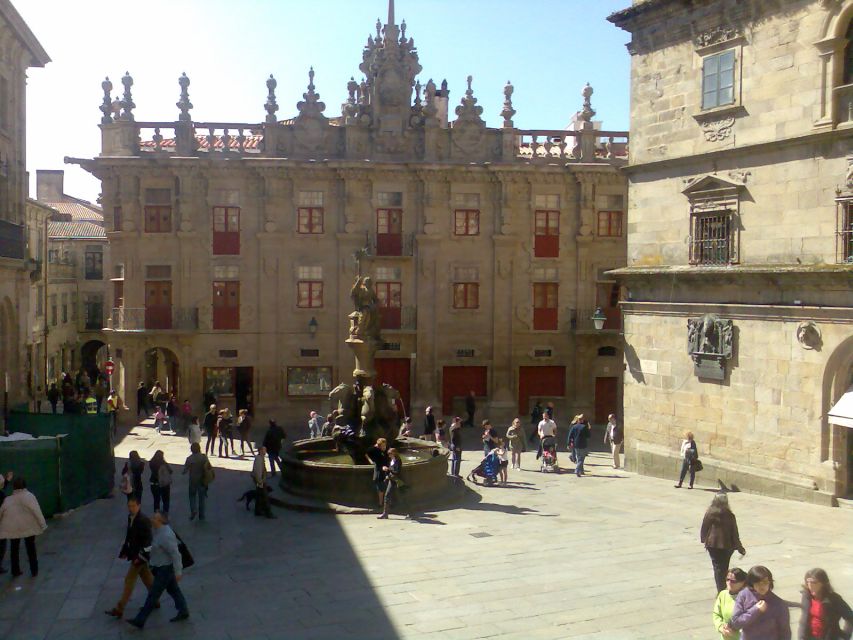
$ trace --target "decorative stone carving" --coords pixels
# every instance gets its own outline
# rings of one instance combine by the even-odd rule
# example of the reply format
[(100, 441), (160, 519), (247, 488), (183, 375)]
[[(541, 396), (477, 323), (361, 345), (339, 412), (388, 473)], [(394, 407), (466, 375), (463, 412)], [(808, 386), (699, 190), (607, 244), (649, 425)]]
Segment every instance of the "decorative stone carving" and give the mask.
[(121, 101), (121, 107), (123, 111), (119, 117), (120, 120), (130, 121), (134, 121), (134, 117), (132, 111), (136, 106), (132, 99), (131, 88), (133, 84), (133, 80), (128, 71), (126, 72), (121, 81), (124, 88), (123, 98)]
[(111, 93), (113, 86), (108, 76), (101, 84), (104, 95), (100, 109), (103, 114), (101, 121), (102, 124), (109, 124), (113, 122), (112, 114), (113, 110), (111, 98)]
[(304, 100), (297, 104), (298, 115), (294, 121), (294, 136), (298, 144), (305, 150), (316, 151), (322, 144), (328, 121), (324, 115), (325, 105), (320, 99), (320, 95), (315, 91), (314, 78), (315, 73), (312, 66), (309, 71), (309, 83), (306, 91), (303, 95)]
[(798, 341), (803, 348), (809, 350), (819, 350), (822, 345), (822, 337), (821, 332), (817, 325), (811, 321), (804, 321), (799, 324), (797, 328), (796, 335)]
[(179, 85), (181, 89), (180, 98), (176, 105), (180, 111), (178, 120), (182, 122), (190, 122), (193, 121), (189, 112), (193, 107), (193, 106), (189, 99), (188, 88), (190, 80), (184, 71), (178, 81)]
[(276, 123), (276, 113), (278, 109), (278, 105), (276, 101), (275, 90), (277, 86), (277, 82), (271, 73), (270, 76), (266, 83), (268, 90), (268, 95), (267, 100), (264, 106), (267, 112), (266, 119), (266, 123)]
[(688, 351), (694, 363), (694, 372), (697, 377), (718, 380), (725, 380), (726, 364), (733, 354), (733, 322), (729, 320), (724, 320), (713, 314), (705, 314), (699, 318), (693, 319), (688, 319)]
[(732, 27), (728, 27), (718, 26), (718, 27), (702, 32), (695, 37), (694, 42), (697, 48), (702, 48), (727, 42), (734, 40), (742, 36), (742, 32), (736, 28)]
[(514, 87), (508, 80), (504, 90), (505, 99), (502, 112), (500, 114), (503, 119), (503, 128), (514, 128), (512, 117), (517, 113), (512, 104), (512, 95), (514, 91)]
[(712, 120), (702, 123), (702, 127), (706, 141), (712, 142), (724, 140), (729, 137), (732, 131), (735, 121), (734, 117), (729, 116), (718, 120)]
[(847, 156), (847, 168), (845, 178), (845, 185), (848, 190), (853, 190), (853, 156)]
[(458, 118), (454, 121), (451, 134), (454, 147), (465, 155), (472, 155), (478, 151), (484, 137), (486, 125), (481, 116), (483, 108), (477, 104), (478, 100), (474, 96), (472, 86), (473, 77), (469, 75), (467, 79), (467, 90), (455, 112)]

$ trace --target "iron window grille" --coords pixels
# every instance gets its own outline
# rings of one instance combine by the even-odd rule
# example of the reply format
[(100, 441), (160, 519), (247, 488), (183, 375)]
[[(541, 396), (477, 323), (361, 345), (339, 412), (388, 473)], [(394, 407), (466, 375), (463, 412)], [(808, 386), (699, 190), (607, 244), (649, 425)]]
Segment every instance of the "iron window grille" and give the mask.
[(837, 199), (836, 250), (836, 261), (839, 263), (853, 263), (853, 198)]

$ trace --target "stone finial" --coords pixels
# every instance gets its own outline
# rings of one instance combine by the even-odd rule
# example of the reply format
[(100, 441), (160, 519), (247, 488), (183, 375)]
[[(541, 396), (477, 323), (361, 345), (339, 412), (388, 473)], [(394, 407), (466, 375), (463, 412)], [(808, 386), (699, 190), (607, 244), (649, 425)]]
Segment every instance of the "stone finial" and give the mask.
[(134, 117), (132, 111), (136, 106), (132, 99), (131, 88), (133, 84), (133, 80), (128, 71), (121, 79), (124, 90), (122, 104), (123, 111), (120, 117), (121, 120), (133, 121)]
[(367, 80), (363, 79), (359, 86), (358, 99), (358, 103), (361, 105), (366, 105), (368, 101), (368, 85)]
[(278, 105), (276, 101), (275, 90), (277, 86), (277, 82), (271, 73), (266, 82), (266, 85), (268, 89), (268, 96), (265, 105), (265, 110), (267, 111), (266, 120), (267, 123), (273, 123), (277, 122), (276, 113), (278, 109)]
[[(447, 92), (448, 88), (448, 83), (446, 79), (443, 79), (441, 85), (441, 90), (442, 92), (446, 92)], [(445, 94), (446, 97), (446, 93)]]
[(359, 85), (354, 79), (352, 75), (350, 80), (347, 84), (347, 89), (348, 93), (347, 104), (353, 105), (356, 104), (356, 95), (359, 89)]
[(420, 82), (416, 80), (415, 87), (415, 97), (414, 106), (418, 108), (422, 106), (422, 102), (421, 97), (422, 86)]
[(107, 76), (101, 85), (104, 95), (100, 109), (103, 114), (101, 121), (102, 124), (108, 124), (113, 122), (112, 113), (112, 109), (111, 92), (113, 88), (113, 84)]
[(457, 123), (469, 123), (481, 126), (485, 126), (485, 122), (482, 120), (481, 115), (483, 111), (483, 107), (477, 105), (478, 100), (474, 96), (472, 85), (473, 78), (470, 74), (467, 78), (467, 88), (460, 105), (456, 107), (455, 112), (457, 116)]
[(472, 84), (473, 79), (472, 75), (468, 75), (467, 78), (467, 84), (466, 97), (473, 97), (473, 93)]
[(307, 92), (303, 94), (304, 100), (297, 103), (297, 108), (301, 116), (320, 116), (325, 109), (325, 104), (319, 100), (320, 96), (315, 90), (314, 79), (315, 73), (312, 66), (309, 70), (309, 83), (307, 87)]
[(430, 127), (435, 124), (434, 120), (438, 112), (435, 102), (436, 93), (437, 91), (436, 86), (432, 78), (430, 78), (427, 83), (424, 90), (425, 98), (425, 103), (423, 111), (427, 123)]
[(584, 99), (583, 107), (580, 113), (580, 117), (583, 122), (590, 122), (597, 112), (592, 108), (590, 99), (594, 92), (592, 87), (587, 82), (582, 91), (582, 95)]
[(190, 80), (184, 71), (178, 80), (181, 90), (180, 98), (176, 105), (180, 111), (178, 120), (181, 122), (191, 122), (192, 118), (189, 112), (193, 107), (193, 106), (189, 99), (188, 88), (190, 84)]
[(505, 99), (502, 112), (500, 114), (503, 118), (503, 128), (513, 128), (514, 124), (512, 118), (516, 113), (516, 110), (514, 110), (512, 102), (512, 97), (514, 90), (514, 88), (510, 81), (508, 81), (504, 88), (504, 93)]
[(405, 20), (404, 19), (401, 23), (400, 27), (401, 31), (401, 42), (405, 42), (406, 40), (406, 35), (407, 25)]
[(378, 17), (375, 25), (376, 29), (376, 40), (377, 42), (381, 41), (382, 31), (382, 26), (381, 21)]

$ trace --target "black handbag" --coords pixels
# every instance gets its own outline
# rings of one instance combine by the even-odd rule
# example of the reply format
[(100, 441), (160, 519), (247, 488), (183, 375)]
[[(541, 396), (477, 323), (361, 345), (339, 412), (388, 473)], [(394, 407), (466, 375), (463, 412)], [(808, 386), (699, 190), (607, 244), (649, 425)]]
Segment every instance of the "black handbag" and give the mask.
[(182, 566), (183, 569), (186, 569), (194, 565), (194, 559), (185, 543), (177, 533), (175, 533), (176, 537), (178, 541), (178, 549), (181, 556)]
[(696, 458), (695, 460), (694, 458), (693, 465), (694, 471), (699, 472), (703, 470), (703, 465), (700, 459)]

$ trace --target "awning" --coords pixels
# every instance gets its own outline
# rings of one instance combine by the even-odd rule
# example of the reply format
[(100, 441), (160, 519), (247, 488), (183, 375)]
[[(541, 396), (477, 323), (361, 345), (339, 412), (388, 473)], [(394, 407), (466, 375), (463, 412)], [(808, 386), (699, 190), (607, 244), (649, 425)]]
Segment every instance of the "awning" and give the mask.
[(850, 428), (853, 428), (853, 386), (846, 391), (830, 410), (828, 413), (828, 419), (829, 423)]

